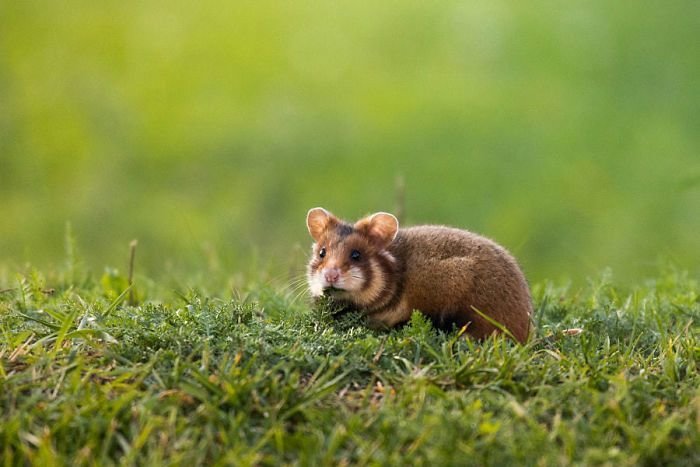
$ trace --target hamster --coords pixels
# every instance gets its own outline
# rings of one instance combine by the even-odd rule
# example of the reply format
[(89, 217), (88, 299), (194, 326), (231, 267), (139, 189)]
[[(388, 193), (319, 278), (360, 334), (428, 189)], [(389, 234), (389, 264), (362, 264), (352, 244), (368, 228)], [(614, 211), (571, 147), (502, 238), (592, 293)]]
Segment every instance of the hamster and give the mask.
[(487, 238), (465, 230), (441, 226), (420, 226), (400, 229), (396, 217), (388, 213), (379, 212), (351, 224), (341, 220), (323, 208), (312, 208), (307, 215), (307, 228), (314, 242), (307, 272), (308, 285), (312, 298), (325, 296), (347, 308), (361, 311), (373, 328), (392, 328), (409, 320), (413, 311), (418, 310), (430, 319), (436, 327), (447, 330), (465, 325), (468, 335), (481, 339), (501, 330), (474, 310), (478, 310), (507, 329), (518, 342), (525, 343), (529, 336), (532, 305), (528, 284), (515, 259), (506, 249)]

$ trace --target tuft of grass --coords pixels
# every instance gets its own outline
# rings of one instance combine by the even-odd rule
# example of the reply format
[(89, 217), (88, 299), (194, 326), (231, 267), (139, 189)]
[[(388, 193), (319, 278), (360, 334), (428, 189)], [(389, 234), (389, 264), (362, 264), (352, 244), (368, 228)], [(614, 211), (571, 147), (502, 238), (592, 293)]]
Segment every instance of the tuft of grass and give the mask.
[[(136, 307), (128, 303), (129, 281), (111, 272), (100, 281), (82, 280), (79, 285), (62, 279), (74, 276), (73, 267), (67, 276), (29, 272), (16, 276), (14, 283), (0, 284), (0, 456), (7, 465), (34, 463), (84, 465), (140, 464), (333, 465), (343, 464), (486, 465), (535, 464), (696, 465), (700, 464), (700, 342), (700, 288), (685, 272), (661, 271), (656, 279), (627, 290), (617, 287), (606, 273), (579, 292), (547, 283), (534, 285), (536, 334), (528, 345), (517, 345), (499, 336), (477, 343), (459, 334), (437, 331), (417, 312), (406, 326), (387, 332), (369, 331), (357, 313), (336, 317), (325, 307), (312, 308), (281, 288), (253, 286), (246, 290), (204, 292), (196, 288), (173, 291), (144, 280), (144, 300)], [(572, 327), (584, 330), (576, 336), (564, 332)]]

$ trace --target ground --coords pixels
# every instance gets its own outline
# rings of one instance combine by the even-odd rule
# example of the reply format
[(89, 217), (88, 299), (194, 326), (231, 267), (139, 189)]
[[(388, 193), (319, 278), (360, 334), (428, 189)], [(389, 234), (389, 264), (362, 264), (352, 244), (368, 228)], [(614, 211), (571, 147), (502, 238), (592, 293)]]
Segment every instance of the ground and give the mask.
[(536, 333), (524, 347), (498, 337), (478, 343), (460, 336), (460, 329), (446, 334), (436, 330), (416, 312), (408, 326), (389, 332), (369, 331), (357, 314), (335, 319), (283, 286), (251, 285), (241, 289), (207, 290), (200, 278), (170, 286), (139, 278), (133, 298), (126, 289), (126, 279), (113, 273), (101, 278), (27, 270), (2, 286), (0, 294), (0, 410), (0, 456), (7, 465), (211, 464), (260, 465), (523, 465), (599, 464), (618, 465), (696, 465), (700, 464), (699, 285), (682, 272), (664, 269), (655, 279), (633, 287), (620, 287), (607, 274), (579, 289), (545, 283), (533, 285)]

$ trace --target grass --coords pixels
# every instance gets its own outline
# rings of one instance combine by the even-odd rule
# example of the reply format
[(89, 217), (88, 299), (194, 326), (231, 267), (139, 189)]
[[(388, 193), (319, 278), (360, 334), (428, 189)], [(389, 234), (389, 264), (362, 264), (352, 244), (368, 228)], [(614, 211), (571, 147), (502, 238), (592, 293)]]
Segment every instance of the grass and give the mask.
[[(385, 333), (368, 330), (355, 314), (334, 321), (325, 310), (313, 310), (284, 288), (260, 285), (237, 289), (171, 288), (139, 278), (136, 307), (128, 305), (127, 278), (108, 274), (100, 281), (73, 272), (46, 275), (30, 270), (9, 281), (6, 274), (0, 295), (0, 457), (5, 465), (197, 465), (208, 464), (263, 465), (549, 465), (572, 464), (642, 465), (698, 465), (700, 461), (700, 345), (698, 338), (700, 287), (684, 273), (675, 271), (660, 272), (657, 279), (624, 291), (605, 275), (578, 291), (546, 284), (533, 285), (538, 333), (523, 347), (497, 337), (479, 343), (436, 330), (417, 313), (405, 327)], [(564, 330), (582, 328), (577, 336)]]

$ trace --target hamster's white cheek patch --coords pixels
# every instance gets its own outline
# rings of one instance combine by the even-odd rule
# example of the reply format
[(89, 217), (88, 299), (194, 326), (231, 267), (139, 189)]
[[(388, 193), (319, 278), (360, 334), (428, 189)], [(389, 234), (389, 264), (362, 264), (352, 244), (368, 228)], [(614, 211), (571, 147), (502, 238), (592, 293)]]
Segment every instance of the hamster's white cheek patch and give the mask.
[(324, 282), (322, 279), (320, 274), (314, 273), (309, 276), (309, 288), (310, 292), (313, 297), (319, 297), (323, 295)]
[(381, 267), (377, 261), (371, 260), (370, 265), (373, 274), (371, 283), (367, 289), (363, 291), (361, 299), (363, 303), (370, 303), (379, 298), (386, 284), (386, 277)]
[(365, 276), (363, 272), (360, 268), (356, 267), (351, 267), (343, 277), (343, 289), (350, 291), (355, 291), (359, 290), (364, 286), (365, 280)]

